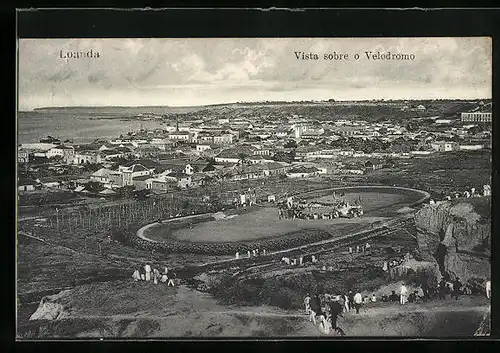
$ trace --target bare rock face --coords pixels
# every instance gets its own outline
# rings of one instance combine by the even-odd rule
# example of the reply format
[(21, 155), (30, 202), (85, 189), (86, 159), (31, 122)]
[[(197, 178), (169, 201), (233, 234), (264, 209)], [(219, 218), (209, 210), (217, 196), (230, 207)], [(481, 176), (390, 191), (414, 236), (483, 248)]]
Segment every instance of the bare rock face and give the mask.
[(62, 299), (66, 298), (70, 291), (68, 289), (57, 294), (43, 297), (36, 311), (31, 315), (30, 320), (51, 320), (60, 319), (68, 317), (68, 313), (65, 306), (62, 302)]
[(486, 313), (483, 320), (478, 328), (475, 333), (474, 336), (490, 336), (491, 334), (491, 312), (487, 312), (489, 313)]
[(491, 249), (490, 244), (491, 236), (490, 219), (483, 217), (475, 211), (474, 205), (465, 200), (451, 202), (443, 202), (432, 205), (425, 205), (415, 216), (415, 222), (418, 232), (417, 236), (419, 249), (423, 258), (429, 261), (434, 259), (440, 266), (442, 276), (446, 274), (451, 278), (459, 277), (462, 282), (473, 278), (485, 280), (490, 275), (491, 267), (490, 263)]

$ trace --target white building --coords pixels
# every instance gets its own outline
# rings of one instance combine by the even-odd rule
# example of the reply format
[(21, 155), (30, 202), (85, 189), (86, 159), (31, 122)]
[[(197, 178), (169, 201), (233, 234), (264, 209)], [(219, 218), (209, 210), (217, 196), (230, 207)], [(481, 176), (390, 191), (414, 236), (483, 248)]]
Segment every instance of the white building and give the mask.
[(128, 167), (124, 166), (120, 166), (118, 171), (122, 173), (123, 181), (122, 185), (133, 185), (133, 179), (136, 177), (143, 176), (147, 176), (153, 174), (153, 169), (149, 169), (145, 167), (141, 164), (135, 164), (133, 165)]
[(218, 145), (225, 144), (232, 144), (233, 142), (233, 136), (230, 134), (224, 134), (220, 135), (217, 135), (213, 137), (213, 143)]
[(492, 121), (492, 113), (490, 112), (469, 112), (467, 113), (461, 113), (461, 121), (464, 122), (484, 122), (491, 123)]
[(459, 148), (461, 149), (459, 150), (480, 150), (484, 148), (484, 144), (460, 144)]
[(109, 176), (112, 172), (111, 170), (104, 168), (102, 168), (97, 171), (93, 173), (90, 177), (91, 180), (94, 181), (99, 182), (103, 184), (108, 184), (109, 182)]
[(196, 150), (199, 152), (203, 152), (212, 148), (211, 147), (209, 144), (199, 144), (196, 146)]
[(58, 146), (48, 150), (46, 154), (48, 158), (61, 157), (66, 160), (67, 159), (74, 156), (75, 152), (74, 148), (71, 146)]
[(165, 139), (159, 138), (153, 138), (150, 143), (151, 145), (152, 146), (157, 148), (163, 151), (165, 151), (165, 143), (166, 145)]
[(18, 163), (25, 163), (29, 162), (29, 155), (28, 151), (23, 149), (19, 149), (18, 152)]
[(67, 163), (72, 164), (78, 165), (83, 164), (93, 164), (100, 163), (101, 159), (98, 153), (90, 151), (84, 151), (80, 152), (75, 152), (74, 156), (70, 157), (67, 158)]
[(185, 131), (175, 131), (168, 134), (169, 139), (178, 141), (182, 141), (191, 142), (191, 135), (189, 132)]
[(456, 142), (437, 141), (431, 143), (431, 147), (436, 151), (441, 152), (446, 152), (459, 150), (460, 148), (459, 144)]

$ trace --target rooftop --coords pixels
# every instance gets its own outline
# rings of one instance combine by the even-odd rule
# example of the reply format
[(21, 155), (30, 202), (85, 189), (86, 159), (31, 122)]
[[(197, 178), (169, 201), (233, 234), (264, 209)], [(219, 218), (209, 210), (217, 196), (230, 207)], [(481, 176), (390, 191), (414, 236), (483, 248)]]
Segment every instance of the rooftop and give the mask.
[(139, 176), (133, 177), (133, 181), (145, 181), (149, 179), (152, 179), (152, 177), (148, 175), (144, 175), (146, 176)]

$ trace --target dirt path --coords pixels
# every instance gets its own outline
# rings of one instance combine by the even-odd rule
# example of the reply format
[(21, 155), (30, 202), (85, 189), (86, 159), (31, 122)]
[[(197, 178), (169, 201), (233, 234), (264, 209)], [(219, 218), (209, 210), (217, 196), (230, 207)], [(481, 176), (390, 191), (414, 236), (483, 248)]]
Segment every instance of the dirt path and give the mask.
[[(347, 317), (351, 319), (359, 319), (377, 316), (387, 316), (405, 313), (425, 313), (448, 312), (471, 312), (476, 311), (485, 313), (491, 310), (490, 305), (463, 306), (453, 300), (446, 300), (442, 301), (438, 301), (421, 304), (413, 304), (401, 305), (397, 303), (384, 303), (380, 306), (361, 308), (360, 313), (356, 315), (354, 310), (344, 314), (339, 320), (342, 320)], [(295, 310), (284, 311), (280, 312), (276, 311), (264, 311), (262, 307), (253, 307), (247, 310), (242, 310), (238, 309), (234, 310), (204, 311), (198, 313), (202, 315), (205, 314), (212, 315), (216, 314), (227, 315), (242, 315), (254, 317), (278, 317), (303, 319), (308, 322), (308, 317), (305, 313)], [(76, 314), (65, 317), (66, 318), (101, 319), (126, 320), (136, 320), (140, 319), (155, 320), (164, 320), (174, 316), (178, 316), (178, 312), (166, 313), (162, 315), (153, 315), (142, 312), (134, 314), (96, 315), (87, 314), (83, 315)]]
[[(160, 315), (147, 315), (139, 313), (135, 315), (133, 314), (126, 315), (122, 314), (112, 315), (79, 315), (63, 317), (65, 319), (70, 319), (74, 318), (83, 319), (92, 319), (129, 320), (164, 320), (170, 317), (175, 316), (179, 316), (179, 314), (175, 313)], [(230, 310), (225, 311), (215, 311), (203, 312), (199, 314), (207, 314), (212, 315), (216, 314), (227, 315), (244, 315), (256, 317), (283, 317), (303, 319), (307, 320), (307, 316), (305, 314), (281, 313), (250, 311)]]
[[(136, 234), (138, 237), (144, 240), (155, 243), (158, 243), (158, 241), (149, 238), (144, 235), (144, 232), (148, 229), (159, 224), (158, 222), (154, 222), (147, 225), (139, 229)], [(176, 221), (200, 217), (213, 215), (213, 213), (207, 213), (203, 214), (198, 214), (180, 217), (170, 219), (162, 220), (162, 224)]]

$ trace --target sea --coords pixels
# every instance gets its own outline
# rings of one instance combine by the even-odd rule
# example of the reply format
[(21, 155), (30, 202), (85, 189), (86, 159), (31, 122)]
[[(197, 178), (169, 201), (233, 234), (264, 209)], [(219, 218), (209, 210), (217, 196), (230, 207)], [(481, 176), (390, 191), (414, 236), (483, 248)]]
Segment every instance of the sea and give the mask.
[(28, 112), (19, 112), (17, 122), (18, 134), (18, 144), (29, 143), (37, 143), (42, 138), (50, 135), (63, 141), (67, 139), (71, 140), (75, 143), (86, 143), (94, 141), (96, 139), (110, 139), (117, 138), (122, 134), (138, 131), (142, 128), (150, 130), (165, 127), (160, 121), (148, 120), (144, 121), (138, 120), (122, 120), (123, 116), (98, 115), (87, 113), (30, 111)]

